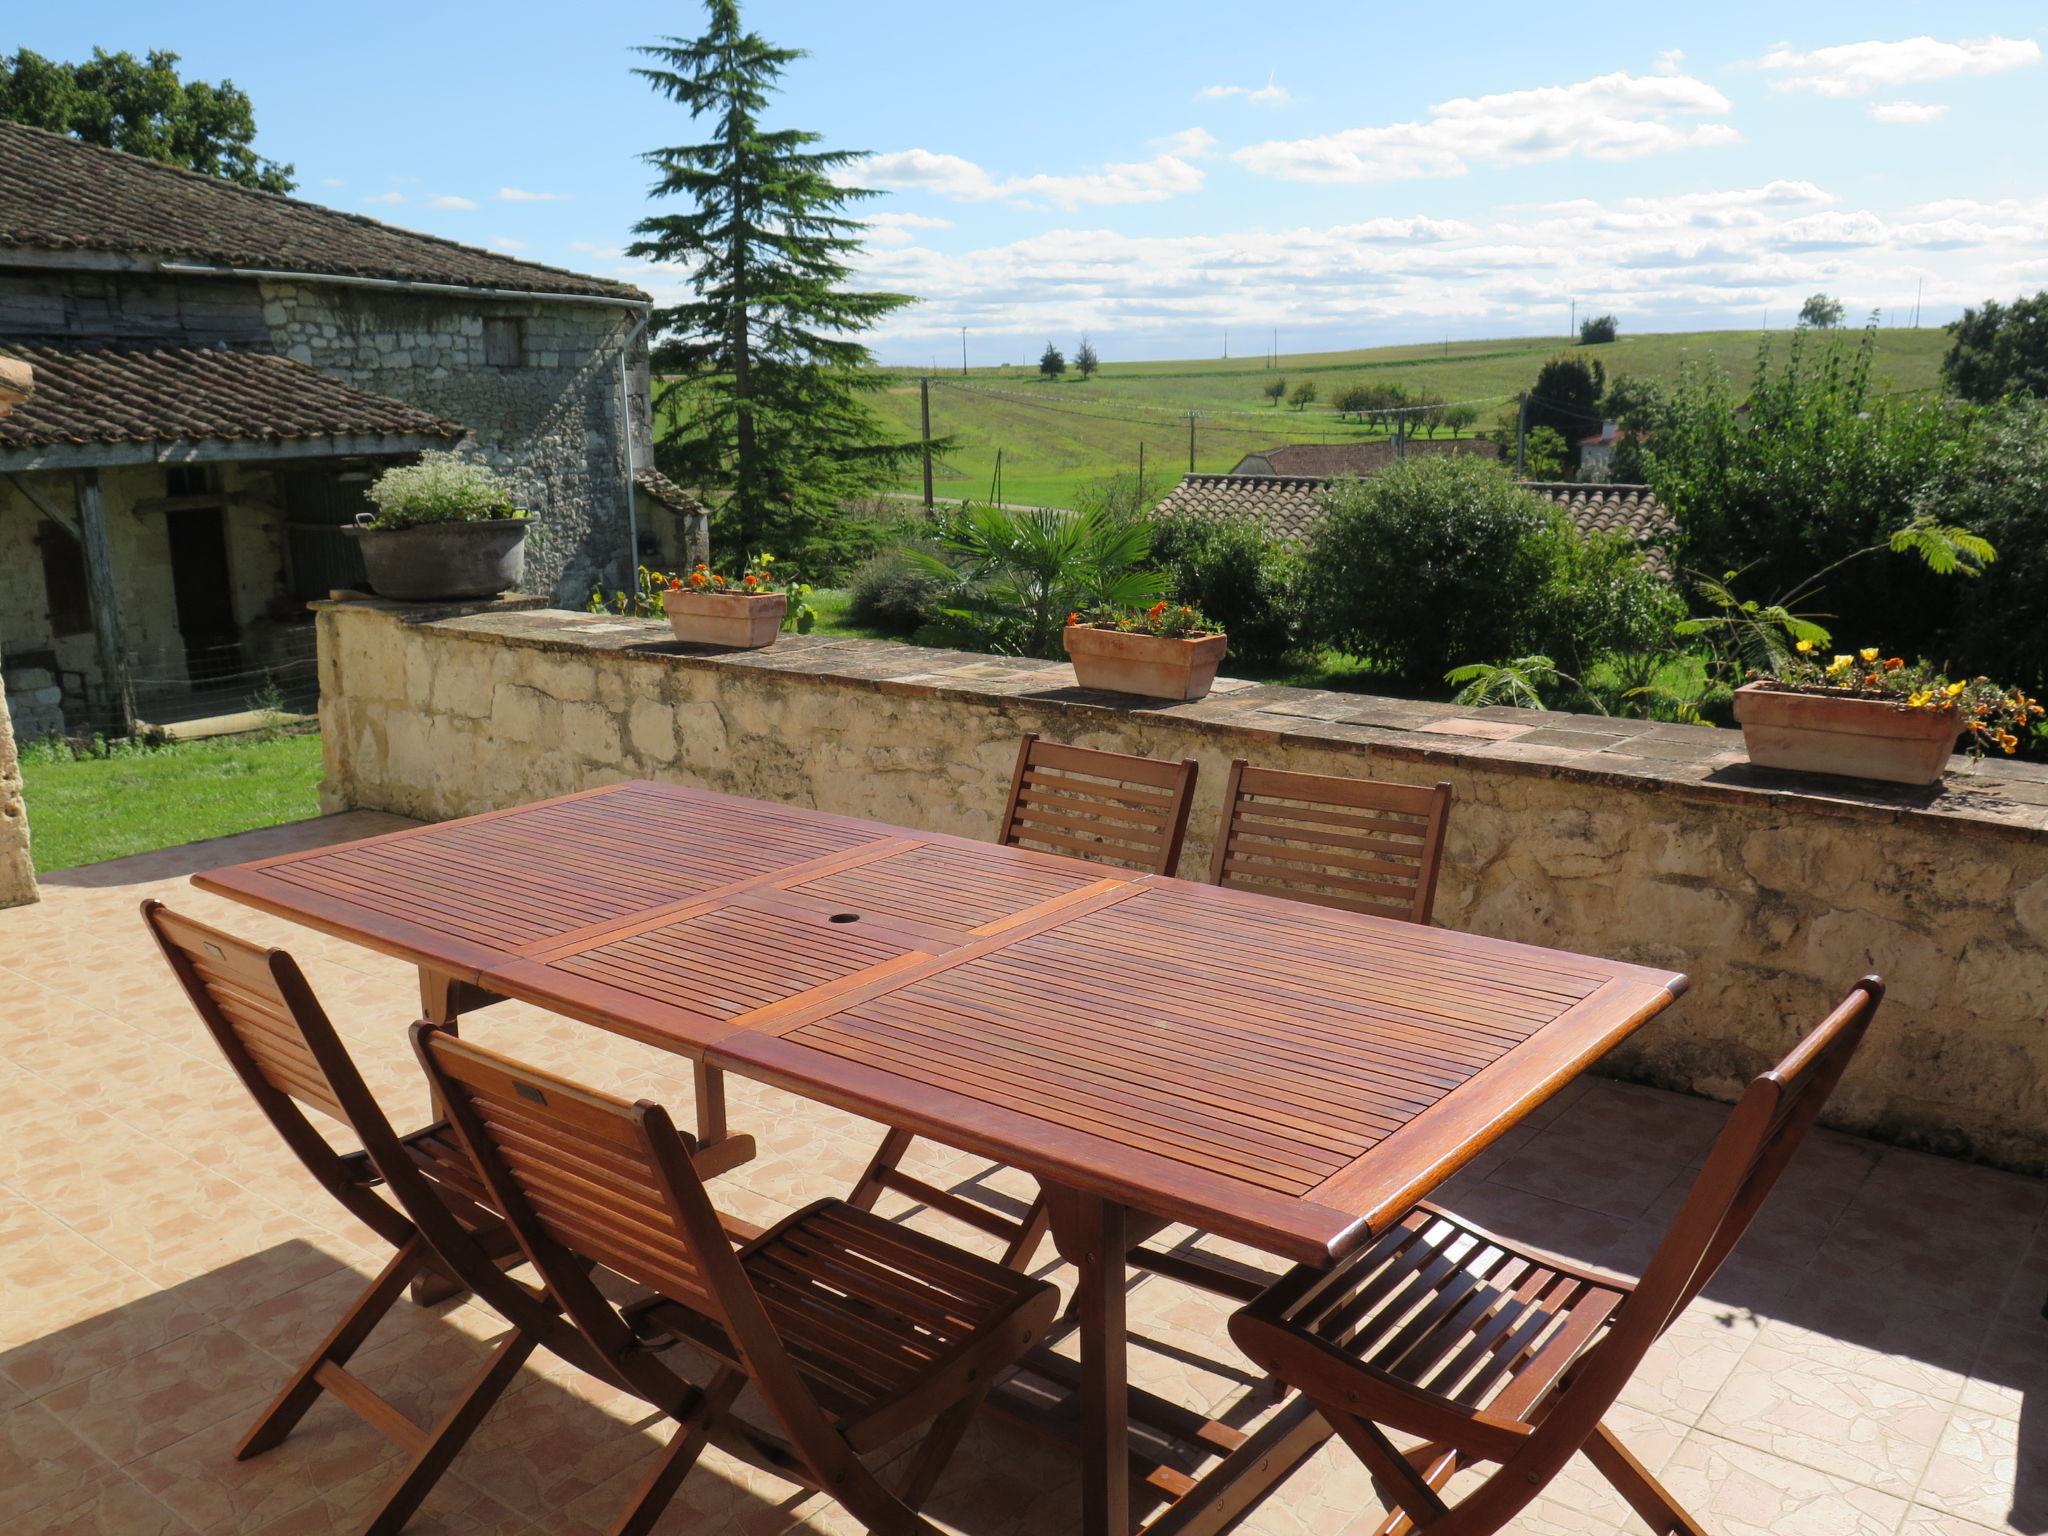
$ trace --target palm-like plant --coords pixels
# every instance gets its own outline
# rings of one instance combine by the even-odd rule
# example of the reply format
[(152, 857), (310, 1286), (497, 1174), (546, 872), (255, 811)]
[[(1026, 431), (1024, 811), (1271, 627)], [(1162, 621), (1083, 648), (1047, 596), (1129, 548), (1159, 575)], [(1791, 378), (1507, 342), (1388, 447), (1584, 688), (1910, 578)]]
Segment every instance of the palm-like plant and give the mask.
[(1047, 509), (1013, 510), (984, 505), (964, 510), (942, 528), (939, 544), (943, 557), (911, 550), (911, 559), (953, 585), (943, 613), (954, 623), (1021, 655), (1046, 658), (1057, 656), (1061, 630), (1069, 613), (1105, 604), (1140, 606), (1165, 594), (1169, 580), (1163, 573), (1143, 568), (1151, 549), (1151, 525), (1096, 512)]

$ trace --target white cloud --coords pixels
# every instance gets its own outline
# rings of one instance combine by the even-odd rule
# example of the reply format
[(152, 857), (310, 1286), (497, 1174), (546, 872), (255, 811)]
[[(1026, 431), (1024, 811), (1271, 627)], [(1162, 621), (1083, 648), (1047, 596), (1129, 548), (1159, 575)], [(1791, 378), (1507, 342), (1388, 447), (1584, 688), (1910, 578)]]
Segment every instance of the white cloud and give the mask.
[[(1223, 325), (1320, 331), (1342, 346), (1455, 332), (1496, 335), (1563, 326), (1563, 294), (1623, 316), (1624, 331), (1654, 329), (1662, 316), (1719, 325), (1751, 325), (1766, 308), (1782, 320), (1816, 289), (1839, 294), (1855, 313), (1908, 305), (1921, 278), (1930, 311), (2013, 292), (2048, 261), (2048, 197), (1979, 202), (1961, 197), (1899, 209), (1853, 205), (1812, 181), (1784, 181), (1655, 197), (1583, 199), (1501, 210), (1469, 221), (1395, 214), (1344, 224), (1180, 236), (1133, 236), (1098, 228), (1061, 228), (982, 250), (940, 251), (916, 243), (870, 248), (860, 267), (863, 284), (922, 295), (926, 303), (886, 323), (878, 340), (910, 357), (959, 324), (1030, 341), (1085, 329), (1138, 346), (1138, 337), (1213, 335)], [(634, 277), (659, 292), (676, 280), (672, 271)]]
[(1460, 176), (1474, 165), (1519, 166), (1580, 154), (1595, 160), (1623, 160), (1688, 148), (1737, 143), (1739, 134), (1726, 123), (1684, 121), (1728, 113), (1732, 104), (1715, 88), (1689, 75), (1635, 76), (1619, 72), (1568, 85), (1456, 99), (1434, 105), (1427, 120), (1352, 129), (1310, 138), (1268, 142), (1237, 150), (1232, 157), (1256, 173), (1312, 182), (1364, 182)]
[(454, 210), (473, 210), (478, 206), (474, 201), (455, 195), (442, 194), (429, 197), (425, 204), (430, 208)]
[(1202, 188), (1205, 172), (1189, 161), (1212, 150), (1215, 138), (1202, 129), (1192, 128), (1155, 142), (1161, 152), (1149, 161), (1106, 165), (1092, 172), (1066, 176), (1041, 174), (999, 180), (983, 167), (960, 156), (916, 149), (871, 156), (854, 173), (862, 184), (919, 188), (962, 201), (1039, 200), (1067, 209), (1088, 205), (1110, 205), (1160, 201)]
[(506, 187), (499, 189), (495, 195), (496, 200), (512, 202), (528, 202), (565, 200), (568, 195), (549, 192), (536, 192)]
[(1681, 74), (1685, 53), (1682, 49), (1674, 48), (1660, 51), (1653, 66), (1653, 72), (1658, 76), (1672, 77)]
[(622, 260), (627, 256), (624, 248), (588, 241), (577, 240), (570, 242), (570, 248), (581, 253), (596, 255), (607, 259)]
[(345, 186), (346, 182), (342, 179), (331, 177), (322, 178), (322, 185), (332, 187), (338, 187)]
[(2043, 53), (2037, 41), (1992, 35), (1981, 39), (1941, 42), (1927, 35), (1895, 42), (1869, 41), (1828, 47), (1801, 53), (1781, 44), (1765, 55), (1759, 65), (1766, 70), (1795, 72), (1773, 83), (1775, 90), (1803, 90), (1834, 98), (1860, 96), (1881, 89), (1966, 76), (1982, 76), (2039, 63)]
[(528, 248), (528, 242), (504, 236), (493, 236), (489, 243), (492, 249), (509, 253), (513, 252), (522, 251)]
[(1277, 85), (1274, 72), (1270, 72), (1266, 86), (1254, 88), (1237, 85), (1213, 85), (1200, 90), (1197, 98), (1208, 99), (1221, 99), (1239, 97), (1251, 102), (1279, 105), (1292, 101), (1291, 94), (1284, 88)]
[(382, 193), (367, 195), (361, 200), (366, 203), (379, 204), (398, 204), (406, 201), (405, 195), (397, 191), (388, 191)]
[(905, 245), (916, 241), (918, 230), (953, 228), (953, 221), (909, 212), (881, 212), (867, 216), (865, 222), (868, 228), (867, 239), (870, 244), (892, 245)]
[(1872, 105), (1869, 115), (1876, 121), (1888, 123), (1917, 125), (1937, 122), (1951, 110), (1948, 104), (1928, 104), (1902, 99)]

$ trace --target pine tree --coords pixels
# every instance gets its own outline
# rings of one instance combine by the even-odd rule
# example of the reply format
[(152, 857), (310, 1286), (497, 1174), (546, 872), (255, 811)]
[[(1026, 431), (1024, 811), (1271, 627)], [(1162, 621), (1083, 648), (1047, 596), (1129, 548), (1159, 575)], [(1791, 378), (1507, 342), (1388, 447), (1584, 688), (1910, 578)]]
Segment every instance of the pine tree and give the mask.
[(658, 456), (663, 471), (686, 485), (727, 493), (716, 518), (723, 540), (748, 554), (768, 548), (820, 573), (856, 553), (841, 506), (849, 497), (890, 482), (921, 450), (918, 442), (890, 442), (883, 424), (861, 397), (889, 383), (856, 335), (915, 299), (907, 295), (844, 289), (864, 224), (841, 211), (876, 192), (840, 184), (833, 177), (866, 152), (813, 149), (822, 136), (794, 129), (766, 130), (758, 120), (783, 69), (803, 52), (776, 47), (742, 27), (738, 0), (705, 0), (710, 27), (696, 40), (671, 37), (638, 50), (660, 64), (634, 71), (712, 127), (708, 142), (653, 150), (643, 157), (660, 170), (653, 195), (688, 199), (695, 211), (642, 219), (630, 254), (686, 267), (695, 297), (654, 315), (654, 368), (668, 380), (661, 393)]
[(1063, 354), (1049, 340), (1038, 364), (1039, 373), (1049, 382), (1054, 381), (1065, 372), (1067, 364)]
[(1090, 378), (1099, 368), (1099, 359), (1089, 339), (1084, 334), (1074, 360), (1074, 366), (1084, 380)]

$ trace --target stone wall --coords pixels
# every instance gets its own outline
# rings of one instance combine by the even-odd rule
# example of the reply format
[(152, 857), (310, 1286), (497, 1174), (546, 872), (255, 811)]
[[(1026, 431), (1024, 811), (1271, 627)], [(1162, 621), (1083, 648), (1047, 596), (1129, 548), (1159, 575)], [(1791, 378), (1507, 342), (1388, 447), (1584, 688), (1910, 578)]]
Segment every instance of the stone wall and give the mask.
[[(528, 549), (525, 588), (578, 608), (599, 580), (615, 586), (627, 565), (629, 504), (620, 429), (619, 349), (636, 316), (621, 306), (534, 300), (468, 299), (332, 285), (264, 281), (261, 307), (275, 350), (373, 392), (407, 401), (472, 429), (461, 450), (507, 473), (518, 501), (541, 515), (541, 537)], [(643, 337), (630, 354), (630, 426), (641, 464), (651, 463), (647, 354)], [(516, 366), (494, 366), (486, 357), (485, 320), (514, 319), (523, 327), (524, 360)]]
[(766, 653), (717, 653), (676, 646), (661, 625), (510, 607), (444, 615), (351, 604), (319, 613), (328, 805), (443, 819), (632, 777), (649, 777), (974, 837), (993, 835), (1020, 733), (1202, 764), (1184, 871), (1205, 871), (1228, 760), (1409, 783), (1451, 782), (1455, 798), (1436, 918), (1445, 926), (1686, 971), (1694, 990), (1610, 1058), (1609, 1071), (1725, 1099), (1782, 1052), (1865, 971), (1885, 973), (1892, 996), (1831, 1114), (1836, 1123), (1905, 1143), (2038, 1172), (2048, 1160), (2048, 772), (1956, 760), (1940, 790), (1887, 791), (1749, 770), (1733, 732), (1504, 709), (1481, 710), (1224, 681), (1208, 700), (1165, 708), (1079, 691), (1067, 667), (870, 642), (787, 636)]
[(31, 855), (29, 824), (22, 790), (16, 742), (4, 693), (0, 695), (0, 910), (37, 901), (39, 895)]

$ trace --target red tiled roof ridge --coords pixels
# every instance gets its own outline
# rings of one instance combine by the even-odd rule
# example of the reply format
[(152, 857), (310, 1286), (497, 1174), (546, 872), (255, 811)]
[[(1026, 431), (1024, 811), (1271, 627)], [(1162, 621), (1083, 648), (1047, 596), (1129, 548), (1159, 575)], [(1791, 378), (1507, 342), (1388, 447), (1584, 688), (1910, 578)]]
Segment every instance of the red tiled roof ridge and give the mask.
[[(101, 251), (106, 253), (165, 256), (210, 264), (305, 272), (310, 276), (374, 276), (475, 288), (500, 287), (545, 295), (552, 293), (642, 299), (648, 295), (632, 285), (526, 260), (307, 200), (254, 188), (126, 152), (87, 143), (58, 132), (0, 119), (0, 138), (16, 134), (34, 150), (100, 157), (120, 175), (161, 176), (184, 182), (204, 196), (232, 195), (309, 222), (340, 220), (386, 239), (415, 243), (460, 255), (491, 268), (512, 268), (499, 279), (467, 281), (454, 270), (428, 276), (426, 266), (411, 274), (342, 259), (309, 265), (302, 256), (204, 250), (187, 241), (148, 242), (137, 235), (110, 234), (98, 239), (47, 229), (40, 233), (20, 226), (28, 208), (0, 198), (0, 248)], [(0, 192), (5, 190), (6, 159), (0, 157)], [(534, 277), (557, 279), (550, 283), (535, 283)]]

